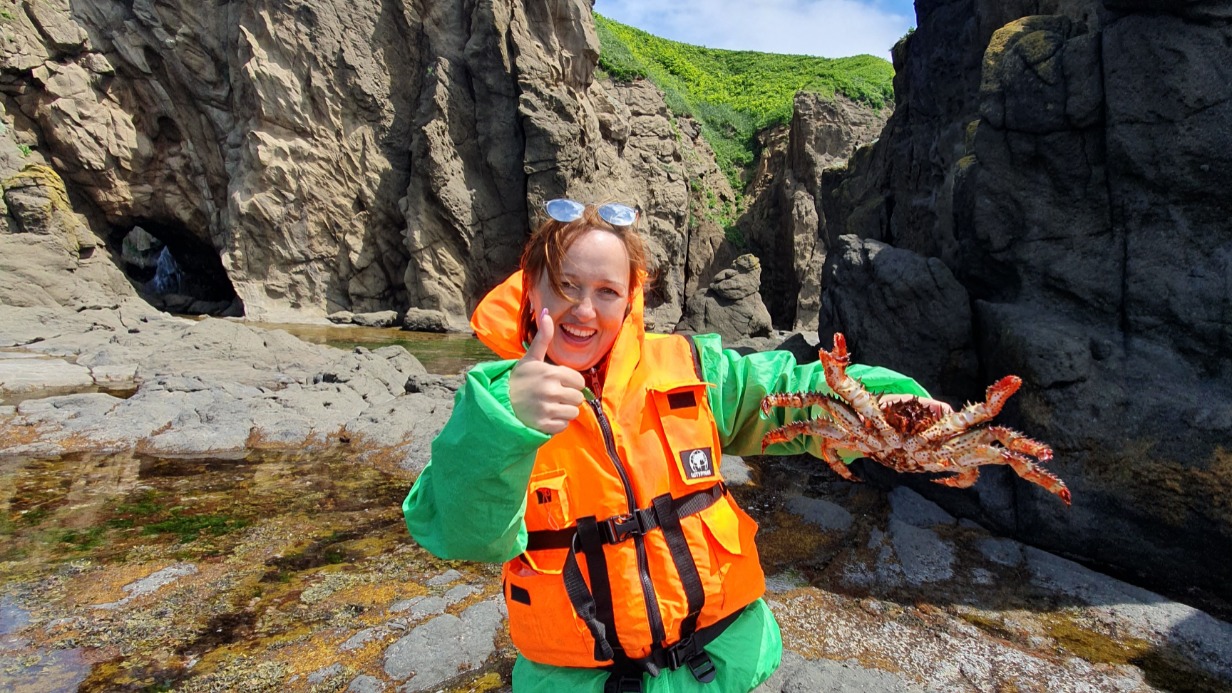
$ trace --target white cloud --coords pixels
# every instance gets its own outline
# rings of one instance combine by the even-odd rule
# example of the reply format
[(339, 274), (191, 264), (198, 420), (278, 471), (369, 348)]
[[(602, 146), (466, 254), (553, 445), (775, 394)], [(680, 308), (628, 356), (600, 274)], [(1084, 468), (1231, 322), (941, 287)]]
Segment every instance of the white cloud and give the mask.
[(671, 40), (714, 48), (835, 57), (869, 54), (888, 59), (890, 49), (915, 21), (911, 0), (697, 0), (681, 2), (669, 0), (595, 0), (594, 11), (615, 20)]

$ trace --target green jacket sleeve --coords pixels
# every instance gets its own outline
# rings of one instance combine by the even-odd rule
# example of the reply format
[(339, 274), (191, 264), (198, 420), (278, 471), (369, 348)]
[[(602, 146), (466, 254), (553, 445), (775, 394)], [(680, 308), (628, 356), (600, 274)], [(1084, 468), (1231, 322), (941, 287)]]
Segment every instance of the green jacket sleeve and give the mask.
[[(709, 400), (716, 419), (724, 453), (743, 456), (762, 454), (761, 439), (770, 430), (810, 416), (810, 410), (775, 409), (768, 418), (760, 412), (760, 401), (768, 393), (816, 391), (830, 392), (820, 362), (798, 365), (793, 355), (784, 351), (771, 351), (742, 355), (730, 349), (723, 349), (719, 335), (706, 334), (694, 337), (704, 378), (710, 385)], [(886, 368), (853, 364), (847, 368), (848, 374), (861, 381), (869, 391), (879, 394), (907, 394), (927, 397), (928, 393), (913, 379)], [(789, 455), (806, 453), (820, 457), (820, 446), (817, 437), (801, 436), (788, 442), (769, 446), (765, 454)]]
[(522, 520), (525, 510), (526, 490), (538, 448), (550, 437), (526, 426), (515, 418), (508, 398), (508, 375), (515, 361), (484, 363), (470, 370), (455, 398), (454, 410), (444, 428), (432, 442), (430, 459), (403, 503), (403, 513), (410, 533), (420, 545), (441, 558), (503, 563), (524, 550), (528, 538)]

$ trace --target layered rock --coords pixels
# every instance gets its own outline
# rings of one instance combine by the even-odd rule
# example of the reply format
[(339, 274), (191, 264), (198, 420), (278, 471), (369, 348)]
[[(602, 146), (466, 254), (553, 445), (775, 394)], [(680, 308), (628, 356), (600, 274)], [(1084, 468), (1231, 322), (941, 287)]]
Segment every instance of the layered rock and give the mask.
[(0, 304), (19, 307), (53, 307), (72, 310), (115, 305), (127, 298), (135, 298), (135, 292), (105, 250), (99, 252), (100, 240), (90, 230), (81, 216), (75, 212), (64, 182), (57, 173), (8, 137), (0, 137), (0, 183), (3, 187), (3, 213), (0, 219)]
[[(661, 281), (652, 297), (649, 318), (662, 330), (679, 322), (685, 301), (686, 261), (705, 269), (718, 248), (712, 228), (690, 223), (690, 207), (706, 197), (734, 198), (695, 125), (670, 115), (659, 91), (646, 81), (620, 86), (595, 77), (599, 47), (587, 1), (478, 4), (413, 0), (397, 3), (263, 3), (238, 5), (57, 0), (28, 4), (5, 23), (13, 36), (0, 53), (1, 87), (18, 142), (34, 150), (67, 182), (95, 234), (119, 251), (128, 232), (138, 227), (158, 240), (202, 290), (168, 302), (147, 291), (154, 303), (182, 309), (223, 303), (222, 310), (264, 320), (302, 320), (342, 312), (430, 310), (456, 330), (480, 296), (513, 269), (542, 200), (565, 195), (589, 201), (619, 199), (646, 210), (642, 225)], [(688, 228), (702, 231), (690, 246)]]
[(736, 258), (731, 267), (722, 271), (716, 276), (707, 289), (692, 296), (687, 306), (690, 317), (681, 327), (699, 333), (717, 333), (729, 340), (737, 340), (744, 337), (769, 337), (772, 329), (771, 317), (759, 293), (761, 287), (762, 269), (760, 262), (755, 255), (745, 254)]
[(172, 249), (181, 265), (207, 264), (220, 283), (231, 284), (254, 318), (322, 314), (338, 307), (381, 308), (403, 296), (400, 277), (406, 254), (400, 239), (401, 218), (396, 203), (407, 182), (405, 156), (409, 134), (408, 96), (394, 82), (416, 74), (408, 49), (407, 18), (368, 4), (229, 4), (75, 2), (28, 2), (6, 27), (17, 37), (3, 55), (4, 90), (14, 123), (88, 201), (96, 232), (115, 243), (134, 226), (141, 226)]

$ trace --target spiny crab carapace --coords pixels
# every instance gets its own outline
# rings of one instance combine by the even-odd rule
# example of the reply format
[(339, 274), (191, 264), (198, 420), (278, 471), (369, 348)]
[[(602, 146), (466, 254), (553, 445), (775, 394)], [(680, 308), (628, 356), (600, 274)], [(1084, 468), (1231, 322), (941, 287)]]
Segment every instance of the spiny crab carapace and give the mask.
[(856, 380), (845, 374), (849, 359), (844, 335), (835, 333), (833, 351), (819, 350), (826, 380), (834, 395), (818, 392), (770, 394), (762, 400), (761, 409), (768, 416), (773, 407), (819, 407), (824, 417), (797, 421), (769, 432), (762, 440), (763, 451), (772, 444), (788, 441), (802, 434), (822, 437), (822, 459), (838, 474), (847, 480), (858, 481), (837, 453), (839, 449), (857, 452), (897, 471), (951, 473), (933, 482), (964, 489), (976, 483), (982, 465), (1001, 464), (1010, 466), (1021, 478), (1041, 486), (1070, 505), (1070, 492), (1063, 481), (1038, 465), (1052, 459), (1052, 448), (1004, 426), (980, 426), (997, 415), (1008, 399), (1021, 387), (1021, 379), (1010, 374), (987, 387), (985, 401), (970, 404), (943, 417), (915, 399), (894, 401), (883, 405)]

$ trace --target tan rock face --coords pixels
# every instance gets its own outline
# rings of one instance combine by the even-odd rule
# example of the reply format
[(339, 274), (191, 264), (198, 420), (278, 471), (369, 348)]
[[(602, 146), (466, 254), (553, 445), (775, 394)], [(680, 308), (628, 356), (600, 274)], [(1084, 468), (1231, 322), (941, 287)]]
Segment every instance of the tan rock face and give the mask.
[(73, 211), (64, 182), (53, 169), (22, 156), (14, 143), (7, 138), (0, 138), (0, 169), (4, 214), (0, 216), (0, 304), (17, 307), (61, 306), (75, 310), (116, 304), (136, 294), (106, 252), (97, 252), (99, 241), (90, 231), (80, 216)]
[(542, 200), (564, 195), (588, 201), (622, 200), (644, 208), (643, 227), (660, 279), (648, 315), (663, 330), (679, 322), (686, 294), (686, 254), (694, 267), (707, 267), (721, 244), (712, 238), (689, 249), (690, 203), (711, 187), (720, 199), (732, 197), (696, 127), (674, 119), (650, 83), (618, 85), (594, 79), (599, 49), (588, 2), (490, 3), (465, 8), (454, 2), (357, 3), (353, 2), (209, 4), (89, 1), (39, 2), (5, 24), (14, 37), (2, 48), (11, 123), (20, 137), (42, 154), (88, 205), (94, 233), (116, 241), (138, 225), (172, 248), (217, 253), (216, 269), (235, 289), (249, 317), (274, 320), (393, 309), (439, 311), (458, 327), (484, 292), (513, 270)]
[(689, 322), (682, 326), (696, 333), (717, 333), (728, 339), (734, 340), (744, 337), (768, 337), (772, 327), (770, 315), (762, 301), (759, 291), (761, 285), (762, 267), (755, 255), (745, 254), (736, 258), (730, 267), (719, 272), (706, 290), (690, 297), (688, 305)]
[(408, 8), (399, 17), (366, 3), (228, 5), (220, 8), (198, 3), (89, 3), (41, 2), (9, 23), (17, 39), (4, 56), (4, 68), (26, 70), (6, 89), (15, 123), (26, 126), (58, 171), (98, 209), (97, 231), (121, 235), (136, 222), (170, 240), (190, 239), (218, 254), (234, 287), (254, 317), (320, 315), (341, 307), (371, 309), (404, 301), (401, 274), (406, 260), (397, 201), (406, 187), (411, 98), (419, 74)]

